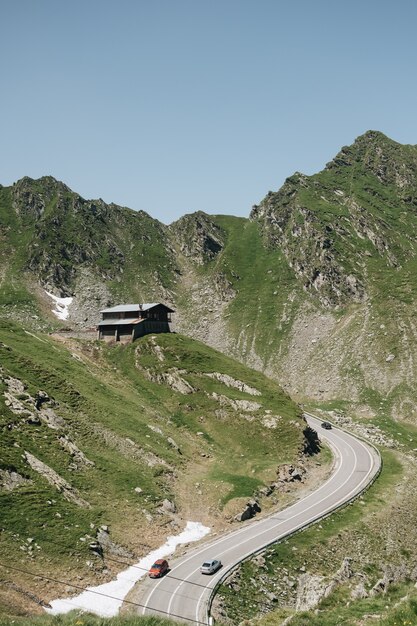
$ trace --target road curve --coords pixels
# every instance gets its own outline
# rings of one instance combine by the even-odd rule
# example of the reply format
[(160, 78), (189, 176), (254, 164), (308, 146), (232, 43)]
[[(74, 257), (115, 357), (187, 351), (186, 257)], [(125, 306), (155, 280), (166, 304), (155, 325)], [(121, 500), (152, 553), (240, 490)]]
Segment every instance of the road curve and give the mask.
[[(320, 426), (320, 421), (310, 415), (306, 415), (307, 421), (331, 447), (334, 455), (334, 465), (332, 474), (321, 486), (304, 498), (285, 509), (260, 520), (246, 522), (238, 530), (224, 535), (189, 552), (184, 556), (171, 563), (171, 569), (168, 575), (157, 581), (147, 579), (144, 583), (145, 588), (141, 597), (141, 608), (138, 612), (144, 614), (154, 614), (201, 626), (209, 624), (208, 608), (215, 587), (237, 564), (251, 555), (320, 519), (355, 498), (374, 480), (380, 469), (381, 462), (378, 452), (372, 447), (348, 433), (335, 428), (331, 430), (323, 430)], [(198, 570), (203, 561), (214, 558), (221, 559), (224, 568), (212, 576), (203, 576)]]

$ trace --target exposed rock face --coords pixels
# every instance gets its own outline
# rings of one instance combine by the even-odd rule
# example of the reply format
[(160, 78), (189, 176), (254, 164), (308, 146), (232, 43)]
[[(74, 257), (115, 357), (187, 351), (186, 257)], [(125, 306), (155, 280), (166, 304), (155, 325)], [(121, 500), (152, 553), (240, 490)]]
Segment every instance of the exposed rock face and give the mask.
[(71, 455), (72, 459), (72, 468), (78, 470), (86, 467), (90, 467), (94, 466), (94, 463), (88, 459), (85, 455), (71, 440), (67, 435), (62, 435), (64, 436), (59, 437), (59, 441), (64, 450), (65, 450)]
[(74, 280), (74, 286), (71, 292), (73, 299), (69, 312), (69, 321), (72, 326), (83, 328), (95, 328), (100, 320), (100, 310), (105, 309), (113, 303), (113, 297), (109, 289), (107, 280), (102, 276), (97, 275), (93, 268), (82, 265), (77, 269), (77, 274)]
[(97, 541), (100, 546), (102, 554), (108, 553), (112, 555), (121, 557), (126, 558), (132, 558), (133, 554), (128, 550), (117, 544), (111, 540), (109, 528), (106, 526), (102, 526), (97, 530), (96, 537)]
[(252, 401), (246, 400), (232, 399), (226, 396), (217, 394), (218, 393), (212, 392), (211, 397), (218, 401), (221, 405), (225, 406), (229, 406), (235, 411), (239, 411), (256, 412), (261, 408), (262, 404)]
[(352, 559), (349, 557), (345, 557), (339, 569), (335, 574), (335, 578), (341, 582), (344, 582), (352, 578), (354, 574), (352, 567)]
[(303, 431), (303, 433), (305, 438), (305, 442), (303, 452), (305, 454), (312, 455), (316, 454), (320, 451), (321, 447), (320, 441), (316, 431), (308, 425)]
[(32, 469), (42, 476), (63, 495), (64, 498), (77, 505), (83, 507), (90, 507), (89, 503), (80, 497), (76, 489), (73, 487), (51, 468), (29, 452), (25, 451), (25, 459)]
[(212, 260), (222, 249), (224, 245), (225, 233), (211, 220), (209, 216), (200, 211), (200, 212), (185, 216), (170, 226), (171, 231), (174, 233), (179, 242), (181, 251), (184, 255), (200, 265), (209, 260)]
[(351, 594), (351, 598), (354, 600), (358, 600), (362, 599), (367, 598), (369, 594), (366, 590), (364, 583), (361, 581), (352, 589)]
[[(344, 147), (323, 172), (313, 176), (305, 176), (297, 172), (286, 180), (281, 189), (277, 193), (270, 192), (262, 202), (252, 210), (251, 219), (258, 221), (269, 244), (283, 250), (291, 267), (302, 282), (306, 290), (316, 294), (324, 306), (332, 306), (345, 302), (364, 302), (367, 297), (366, 254), (370, 256), (375, 254), (383, 258), (389, 267), (398, 267), (407, 247), (399, 238), (394, 242), (390, 228), (382, 212), (375, 207), (390, 204), (389, 194), (391, 190), (398, 196), (403, 207), (415, 204), (415, 192), (417, 177), (417, 153), (388, 139), (381, 133), (370, 131), (357, 139), (352, 146)], [(355, 182), (349, 186), (348, 181)]]
[(134, 259), (137, 265), (142, 260), (143, 278), (147, 279), (145, 291), (156, 285), (162, 286), (157, 264), (142, 252), (152, 238), (154, 244), (158, 241), (164, 262), (175, 268), (173, 251), (167, 239), (167, 228), (141, 210), (137, 212), (113, 204), (109, 205), (102, 200), (86, 200), (52, 177), (44, 177), (36, 181), (26, 177), (11, 187), (12, 207), (21, 225), (32, 234), (27, 250), (27, 260), (25, 268), (37, 276), (42, 287), (59, 297), (75, 296), (70, 313), (72, 321), (89, 325), (94, 323), (91, 301), (100, 308), (109, 304), (110, 294), (105, 284), (109, 279), (119, 283), (123, 277), (125, 263)]
[(60, 430), (66, 427), (65, 420), (55, 412), (51, 406), (44, 406), (47, 404), (56, 404), (49, 397), (45, 391), (38, 391), (35, 398), (28, 393), (24, 384), (19, 380), (9, 376), (4, 376), (0, 370), (0, 379), (6, 383), (8, 390), (4, 392), (5, 402), (6, 406), (15, 414), (23, 418), (25, 422), (35, 425), (40, 425), (42, 421), (50, 428), (54, 430)]
[(158, 465), (170, 467), (166, 461), (151, 451), (145, 449), (129, 438), (125, 438), (118, 435), (114, 432), (106, 428), (99, 424), (95, 423), (90, 425), (92, 431), (99, 443), (100, 441), (112, 449), (118, 450), (123, 456), (143, 463), (150, 467), (154, 467)]
[(310, 183), (307, 177), (298, 173), (287, 179), (282, 188), (275, 194), (270, 192), (260, 205), (253, 208), (251, 218), (259, 221), (271, 244), (282, 249), (287, 257), (290, 266), (303, 284), (305, 289), (316, 293), (324, 307), (337, 304), (347, 298), (358, 302), (362, 301), (365, 295), (364, 287), (357, 276), (347, 273), (344, 266), (339, 260), (333, 248), (335, 237), (346, 237), (348, 232), (344, 226), (336, 227), (327, 225), (323, 228), (319, 218), (312, 209), (302, 205), (299, 199), (300, 189), (310, 188)]
[(164, 499), (161, 506), (161, 510), (166, 513), (174, 514), (178, 511), (177, 510), (175, 503), (167, 499)]
[(297, 481), (302, 481), (304, 476), (306, 472), (305, 468), (301, 466), (295, 466), (291, 464), (286, 464), (279, 467), (277, 473), (277, 477), (279, 482), (283, 482), (285, 483)]
[(40, 179), (41, 183), (38, 188), (30, 177), (25, 177), (16, 182), (13, 188), (13, 207), (18, 215), (24, 218), (39, 220), (42, 216), (46, 207), (53, 199), (57, 192), (60, 196), (71, 191), (64, 183), (55, 180), (54, 177), (46, 176)]
[(256, 389), (247, 385), (241, 381), (235, 379), (228, 375), (217, 372), (207, 373), (205, 375), (218, 381), (224, 384), (228, 387), (237, 389), (242, 392), (251, 395), (258, 396), (262, 394)]
[(279, 423), (282, 418), (281, 416), (276, 416), (268, 414), (262, 418), (262, 423), (266, 428), (271, 429), (275, 429), (277, 428)]
[[(137, 347), (135, 353), (135, 364), (138, 369), (141, 370), (147, 379), (154, 383), (166, 385), (173, 390), (185, 395), (187, 395), (195, 392), (195, 389), (182, 376), (187, 371), (176, 368), (171, 368), (167, 371), (163, 372), (157, 371), (153, 369), (142, 366), (141, 362), (142, 346)], [(163, 351), (160, 349), (158, 350), (155, 342), (151, 340), (150, 344), (152, 353), (157, 357), (158, 361), (164, 361)]]
[(180, 448), (173, 438), (171, 437), (167, 437), (167, 441), (169, 445), (173, 448), (180, 454), (181, 454), (181, 452)]
[(261, 512), (261, 508), (259, 504), (256, 500), (250, 500), (243, 511), (235, 516), (234, 520), (241, 522), (250, 519), (256, 515), (256, 513)]
[(39, 410), (38, 414), (42, 421), (50, 428), (56, 430), (60, 430), (66, 428), (66, 423), (64, 419), (56, 413), (56, 411), (50, 407), (44, 407)]
[(313, 609), (321, 600), (329, 595), (339, 585), (351, 579), (354, 576), (351, 565), (351, 559), (346, 556), (339, 569), (333, 577), (329, 578), (322, 576), (312, 575), (308, 573), (302, 574), (299, 578), (297, 592), (296, 611), (307, 611)]
[(173, 368), (168, 372), (163, 372), (153, 373), (149, 370), (147, 370), (147, 377), (153, 382), (160, 384), (164, 384), (168, 386), (173, 390), (185, 395), (193, 393), (195, 390), (185, 379), (181, 377), (181, 370)]
[(11, 469), (0, 469), (0, 490), (11, 491), (21, 486), (28, 485), (33, 481), (24, 477), (17, 472)]
[(333, 591), (336, 585), (335, 581), (329, 581), (323, 576), (313, 575), (306, 573), (300, 576), (297, 592), (296, 609), (298, 611), (308, 611), (316, 607), (319, 602)]

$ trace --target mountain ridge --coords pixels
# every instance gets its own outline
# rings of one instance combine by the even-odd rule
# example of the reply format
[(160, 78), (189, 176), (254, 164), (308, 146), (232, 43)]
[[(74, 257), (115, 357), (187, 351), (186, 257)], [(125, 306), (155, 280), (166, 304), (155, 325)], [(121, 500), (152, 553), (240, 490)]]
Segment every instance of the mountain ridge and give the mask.
[[(7, 316), (19, 315), (30, 321), (30, 310), (37, 307), (39, 324), (55, 324), (47, 310), (50, 302), (42, 289), (60, 295), (74, 295), (68, 325), (79, 331), (98, 322), (98, 310), (119, 301), (163, 301), (177, 310), (176, 328), (274, 377), (290, 392), (302, 400), (345, 402), (372, 416), (377, 405), (368, 398), (388, 394), (390, 411), (397, 415), (402, 405), (410, 407), (405, 418), (414, 420), (417, 399), (409, 383), (415, 357), (416, 335), (412, 321), (417, 245), (413, 234), (417, 227), (417, 146), (399, 144), (377, 131), (368, 131), (340, 150), (321, 172), (308, 176), (296, 172), (275, 192), (270, 191), (247, 218), (206, 214), (200, 210), (165, 226), (147, 214), (97, 200), (86, 201), (50, 176), (34, 181), (27, 177), (13, 187), (0, 189), (0, 236), (4, 246), (1, 261), (0, 311)], [(344, 346), (353, 345), (357, 324), (364, 329), (362, 345), (346, 352)], [(394, 354), (389, 366), (397, 385), (387, 385), (385, 359)], [(398, 323), (410, 340), (407, 344), (397, 331)], [(379, 356), (368, 369), (369, 353)], [(384, 333), (375, 331), (384, 325)]]
[[(380, 578), (407, 581), (416, 567), (415, 452), (417, 444), (417, 325), (414, 318), (417, 293), (417, 147), (398, 144), (377, 131), (369, 131), (343, 149), (319, 173), (307, 176), (296, 171), (277, 192), (270, 191), (247, 218), (196, 212), (165, 226), (147, 214), (97, 200), (86, 200), (52, 177), (20, 179), (13, 187), (0, 187), (0, 378), (2, 546), (5, 561), (40, 566), (52, 576), (65, 568), (79, 583), (106, 580), (120, 568), (107, 558), (111, 553), (143, 555), (153, 548), (160, 535), (176, 532), (184, 521), (196, 516), (219, 529), (224, 521), (240, 514), (251, 496), (259, 497), (265, 509), (297, 495), (297, 486), (287, 481), (269, 491), (279, 465), (287, 478), (295, 466), (297, 475), (313, 482), (325, 476), (330, 456), (326, 450), (308, 460), (304, 452), (317, 439), (305, 432), (301, 407), (353, 430), (383, 448), (384, 470), (375, 492), (325, 522), (249, 564), (231, 581), (228, 614), (243, 619), (275, 606), (277, 594), (289, 608), (295, 604), (301, 570), (309, 581), (317, 572), (325, 576), (350, 553), (371, 596)], [(164, 301), (176, 310), (175, 333), (145, 337), (130, 345), (106, 345), (91, 334), (101, 307), (126, 301)], [(7, 588), (0, 591), (0, 604), (12, 615), (34, 609), (27, 594)], [(59, 590), (22, 574), (18, 587), (48, 601)], [(56, 320), (48, 292), (73, 298), (67, 321)], [(105, 560), (90, 551), (101, 537)], [(342, 597), (345, 608), (351, 603), (348, 595)], [(236, 604), (236, 583), (242, 591)]]

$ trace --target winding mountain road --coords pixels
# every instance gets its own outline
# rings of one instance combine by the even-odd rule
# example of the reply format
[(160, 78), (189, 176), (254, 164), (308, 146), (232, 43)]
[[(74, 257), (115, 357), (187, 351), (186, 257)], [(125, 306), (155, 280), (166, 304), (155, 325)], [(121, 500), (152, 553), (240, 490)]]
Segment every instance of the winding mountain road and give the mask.
[[(141, 613), (165, 616), (192, 624), (206, 625), (210, 623), (208, 612), (213, 591), (219, 581), (240, 562), (249, 556), (320, 519), (356, 497), (371, 483), (379, 472), (381, 463), (379, 455), (373, 447), (347, 433), (336, 428), (325, 430), (321, 428), (320, 421), (310, 415), (306, 415), (307, 421), (331, 447), (334, 455), (334, 465), (332, 475), (316, 490), (286, 509), (259, 520), (246, 522), (237, 530), (217, 538), (211, 542), (202, 544), (179, 559), (171, 563), (171, 570), (166, 576), (156, 581), (147, 579), (143, 584), (144, 588), (141, 595)], [(214, 558), (220, 559), (224, 567), (212, 576), (201, 575), (199, 569), (203, 561)]]

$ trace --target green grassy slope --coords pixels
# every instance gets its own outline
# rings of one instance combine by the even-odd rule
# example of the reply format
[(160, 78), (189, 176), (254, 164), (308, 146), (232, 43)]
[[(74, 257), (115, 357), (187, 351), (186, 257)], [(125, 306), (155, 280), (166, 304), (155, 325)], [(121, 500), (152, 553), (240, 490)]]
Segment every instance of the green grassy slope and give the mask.
[[(232, 623), (239, 623), (244, 619), (251, 619), (268, 612), (259, 622), (263, 626), (280, 626), (285, 618), (292, 614), (295, 626), (311, 624), (315, 626), (330, 626), (336, 623), (351, 626), (368, 623), (365, 617), (377, 613), (382, 620), (369, 619), (369, 623), (392, 625), (396, 623), (395, 617), (410, 615), (415, 608), (415, 593), (414, 586), (417, 557), (415, 549), (416, 531), (415, 521), (416, 515), (414, 501), (416, 485), (414, 470), (395, 454), (386, 450), (383, 454), (383, 471), (376, 484), (356, 502), (318, 524), (267, 550), (261, 563), (255, 558), (243, 564), (234, 580), (227, 582), (220, 587), (221, 605)], [(319, 588), (319, 582), (328, 587), (328, 596), (322, 598), (316, 610), (295, 613), (297, 593), (305, 576), (318, 577), (310, 585), (310, 599)], [(386, 574), (386, 593), (372, 593), (372, 588)], [(350, 576), (345, 577), (336, 574), (345, 558), (349, 559)], [(366, 598), (355, 598), (351, 595), (360, 583), (366, 591)]]
[[(2, 433), (0, 441), (0, 471), (15, 472), (29, 481), (12, 490), (0, 489), (1, 531), (0, 562), (47, 574), (60, 580), (64, 571), (68, 579), (82, 581), (102, 580), (120, 567), (105, 550), (104, 561), (92, 554), (88, 546), (100, 525), (109, 526), (112, 541), (130, 552), (132, 560), (161, 544), (167, 535), (190, 519), (207, 523), (225, 518), (223, 508), (251, 496), (257, 487), (274, 478), (278, 465), (297, 460), (304, 443), (303, 425), (298, 408), (274, 382), (203, 345), (180, 335), (146, 337), (132, 345), (110, 348), (97, 342), (59, 341), (39, 333), (29, 333), (15, 323), (3, 321), (0, 330), (0, 416)], [(29, 452), (62, 477), (89, 506), (76, 505), (29, 466), (24, 453)], [(47, 426), (41, 412), (34, 410), (34, 399), (39, 390), (44, 390), (52, 401), (44, 404), (62, 420), (55, 429)], [(48, 600), (57, 590), (22, 574), (18, 581), (21, 586)], [(253, 396), (205, 374), (224, 374), (258, 390), (261, 395)], [(59, 440), (65, 434), (94, 465), (77, 465), (77, 457), (67, 451)], [(172, 516), (159, 510), (164, 499), (176, 502), (177, 514)], [(173, 378), (186, 386), (188, 394), (175, 391), (169, 381)], [(23, 383), (25, 390), (10, 391), (10, 377)], [(10, 406), (8, 392), (23, 406), (18, 414)], [(277, 429), (265, 426), (264, 417), (277, 416)], [(194, 485), (196, 480), (201, 484), (201, 499)], [(7, 587), (2, 602), (7, 608)], [(239, 404), (256, 401), (258, 405)]]
[(5, 312), (12, 308), (17, 316), (23, 310), (30, 310), (35, 305), (34, 290), (35, 285), (40, 285), (63, 296), (73, 296), (77, 290), (81, 271), (86, 271), (97, 284), (105, 283), (109, 293), (116, 301), (129, 293), (131, 299), (145, 301), (152, 297), (155, 290), (163, 285), (166, 290), (172, 286), (175, 275), (176, 264), (168, 245), (164, 226), (142, 211), (138, 212), (115, 205), (108, 205), (101, 200), (86, 201), (63, 184), (49, 176), (35, 180), (25, 177), (10, 188), (0, 188), (0, 240), (3, 244), (0, 253), (0, 306)]
[[(362, 416), (371, 417), (382, 410), (385, 417), (416, 422), (417, 398), (414, 382), (417, 372), (417, 331), (414, 320), (414, 304), (417, 297), (416, 239), (413, 234), (417, 227), (417, 147), (401, 145), (374, 131), (370, 131), (342, 150), (323, 171), (311, 176), (296, 174), (288, 179), (278, 193), (269, 192), (265, 199), (253, 209), (250, 220), (223, 216), (206, 217), (206, 231), (220, 230), (221, 249), (186, 275), (181, 298), (177, 300), (186, 331), (274, 376), (302, 402), (324, 403), (335, 408), (341, 406)], [(187, 215), (187, 233), (191, 229)], [(174, 230), (181, 235), (181, 227)], [(194, 219), (204, 223), (200, 216)]]
[[(288, 179), (278, 192), (269, 194), (252, 212), (252, 218), (258, 221), (270, 245), (281, 247), (307, 290), (318, 296), (325, 305), (345, 304), (354, 301), (363, 301), (365, 294), (371, 295), (377, 300), (383, 299), (387, 283), (393, 297), (402, 297), (405, 276), (409, 275), (412, 265), (403, 269), (403, 265), (412, 262), (415, 255), (415, 241), (412, 235), (417, 224), (417, 147), (400, 145), (378, 132), (370, 131), (357, 139), (353, 145), (344, 148), (323, 171), (311, 176), (296, 174)], [(379, 281), (379, 274), (387, 272), (385, 285)]]

